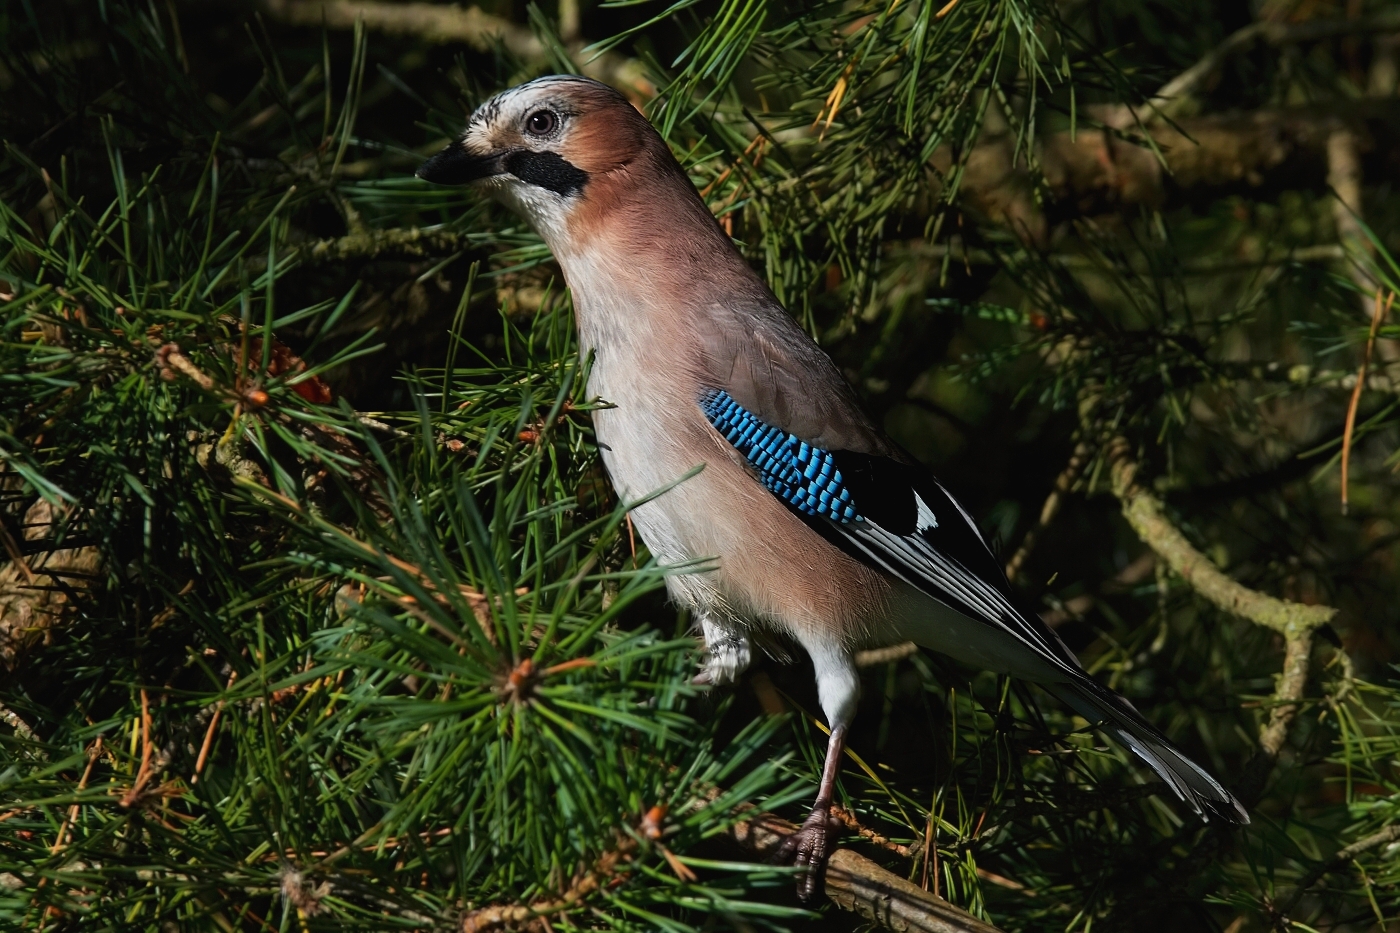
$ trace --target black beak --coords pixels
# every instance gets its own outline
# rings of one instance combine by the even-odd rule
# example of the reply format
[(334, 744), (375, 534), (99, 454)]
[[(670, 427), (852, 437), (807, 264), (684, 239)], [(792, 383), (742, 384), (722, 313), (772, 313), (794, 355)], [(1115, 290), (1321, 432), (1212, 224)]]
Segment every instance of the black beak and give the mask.
[(461, 185), (505, 172), (502, 154), (472, 155), (465, 150), (460, 141), (455, 141), (427, 160), (417, 171), (417, 177), (435, 184), (448, 185)]

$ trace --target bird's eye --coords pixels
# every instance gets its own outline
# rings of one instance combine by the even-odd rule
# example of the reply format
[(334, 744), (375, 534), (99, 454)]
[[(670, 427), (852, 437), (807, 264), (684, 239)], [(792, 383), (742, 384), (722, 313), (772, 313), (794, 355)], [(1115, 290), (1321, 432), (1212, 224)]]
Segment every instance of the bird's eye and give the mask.
[(558, 116), (550, 110), (540, 110), (529, 115), (526, 121), (526, 130), (531, 136), (544, 137), (550, 135), (558, 126)]

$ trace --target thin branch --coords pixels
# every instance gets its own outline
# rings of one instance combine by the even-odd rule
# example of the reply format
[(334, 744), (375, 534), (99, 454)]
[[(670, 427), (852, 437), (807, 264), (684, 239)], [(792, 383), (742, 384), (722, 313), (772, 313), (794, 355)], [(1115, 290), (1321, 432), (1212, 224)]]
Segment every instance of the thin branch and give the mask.
[(1301, 703), (1308, 672), (1313, 636), (1310, 630), (1288, 638), (1285, 648), (1285, 656), (1268, 723), (1261, 733), (1260, 752), (1274, 759), (1278, 756), (1286, 739), (1288, 727), (1296, 716)]
[(1185, 100), (1201, 89), (1230, 58), (1260, 41), (1276, 46), (1313, 42), (1342, 36), (1390, 32), (1400, 30), (1400, 11), (1388, 10), (1366, 18), (1325, 19), (1296, 23), (1269, 21), (1256, 22), (1234, 32), (1195, 64), (1161, 87), (1147, 103), (1153, 112), (1146, 119), (1171, 116), (1180, 109)]
[(863, 650), (856, 653), (854, 657), (854, 663), (859, 668), (871, 667), (890, 663), (901, 660), (918, 652), (918, 645), (911, 641), (906, 641), (892, 646)]
[(1047, 529), (1058, 513), (1064, 496), (1068, 494), (1088, 460), (1091, 451), (1089, 445), (1081, 441), (1076, 446), (1066, 466), (1059, 475), (1044, 503), (1036, 526), (1027, 532), (1021, 544), (1006, 565), (1005, 572), (1008, 581), (1014, 582), (1021, 568), (1037, 543), (1040, 535)]
[[(490, 52), (498, 42), (512, 54), (534, 65), (548, 64), (551, 58), (543, 42), (529, 29), (472, 6), (444, 5), (421, 2), (395, 3), (372, 0), (263, 0), (262, 7), (269, 17), (287, 24), (335, 29), (354, 29), (358, 21), (367, 29), (389, 34), (411, 36), (432, 44), (462, 43), (483, 52)], [(656, 94), (656, 88), (647, 78), (642, 63), (609, 52), (585, 57), (583, 53), (586, 43), (578, 39), (568, 43), (572, 57), (583, 73), (648, 99)]]
[(362, 21), (366, 29), (397, 35), (411, 36), (430, 43), (463, 43), (481, 51), (490, 51), (498, 41), (514, 55), (529, 61), (543, 61), (547, 55), (544, 45), (529, 29), (485, 12), (476, 6), (462, 8), (454, 4), (363, 2), (359, 0), (264, 0), (263, 7), (269, 17), (287, 24), (335, 29), (353, 29), (358, 21)]
[(398, 258), (422, 258), (449, 255), (468, 248), (472, 245), (470, 238), (454, 231), (440, 228), (421, 228), (413, 227), (370, 230), (337, 238), (328, 239), (297, 247), (293, 250), (311, 263), (331, 262), (392, 256)]
[(1223, 610), (1280, 633), (1286, 638), (1283, 669), (1275, 690), (1269, 721), (1261, 730), (1259, 750), (1247, 767), (1236, 791), (1247, 808), (1256, 803), (1278, 758), (1304, 696), (1315, 630), (1335, 617), (1335, 608), (1306, 605), (1269, 596), (1241, 585), (1218, 570), (1206, 556), (1196, 549), (1165, 515), (1161, 502), (1134, 481), (1137, 468), (1126, 438), (1118, 437), (1111, 439), (1108, 450), (1113, 490), (1122, 503), (1124, 515), (1142, 540), (1193, 589)]
[(1278, 914), (1285, 918), (1295, 909), (1302, 898), (1312, 886), (1326, 874), (1344, 867), (1360, 855), (1366, 852), (1393, 842), (1400, 841), (1400, 824), (1393, 824), (1369, 836), (1363, 838), (1341, 849), (1329, 860), (1317, 866), (1301, 878), (1290, 897), (1278, 907)]
[(1165, 515), (1161, 501), (1135, 482), (1137, 466), (1126, 438), (1117, 437), (1110, 442), (1108, 453), (1112, 472), (1113, 492), (1121, 501), (1124, 515), (1142, 540), (1175, 572), (1198, 593), (1225, 611), (1290, 637), (1316, 628), (1330, 621), (1336, 614), (1335, 608), (1302, 604), (1269, 596), (1241, 585), (1217, 569), (1209, 558), (1196, 549)]
[(1381, 288), (1375, 291), (1374, 306), (1368, 338), (1364, 350), (1357, 379), (1351, 395), (1345, 420), (1341, 459), (1341, 513), (1346, 516), (1348, 509), (1348, 495), (1350, 456), (1356, 416), (1362, 392), (1366, 382), (1367, 371), (1381, 323), (1394, 301), (1395, 293), (1391, 293), (1388, 300), (1382, 301)]
[[(102, 754), (103, 750), (103, 738), (100, 734), (86, 751), (87, 763), (76, 789), (76, 794), (81, 794), (85, 789), (95, 764)], [(55, 841), (50, 850), (51, 854), (56, 854), (63, 849), (68, 831), (76, 819), (80, 804), (76, 802), (70, 805)]]
[(10, 726), (18, 737), (28, 742), (37, 742), (38, 740), (32, 728), (12, 710), (0, 703), (0, 721)]
[(528, 905), (494, 905), (469, 912), (462, 919), (459, 926), (460, 933), (479, 933), (502, 928), (544, 932), (552, 929), (547, 920), (548, 915), (572, 908), (624, 872), (638, 846), (637, 840), (629, 836), (623, 836), (615, 848), (601, 856), (593, 867), (577, 876), (561, 897)]
[[(1325, 161), (1329, 135), (1343, 123), (1365, 133), (1379, 152), (1395, 147), (1400, 118), (1400, 99), (1333, 101), (1328, 105), (1256, 110), (1181, 119), (1175, 123), (1149, 122), (1128, 130), (1113, 130), (1109, 115), (1107, 132), (1048, 133), (1036, 143), (1038, 165), (1054, 202), (1085, 214), (1112, 212), (1141, 205), (1164, 210), (1202, 189), (1275, 186), (1297, 187), (1296, 174), (1314, 179), (1319, 190), (1325, 182), (1315, 168)], [(1017, 158), (1014, 133), (987, 137), (977, 144), (959, 178), (959, 191), (970, 206), (993, 222), (1023, 224), (1032, 241), (1047, 247), (1045, 218), (1031, 194), (1036, 190), (1022, 161)], [(935, 151), (930, 163), (939, 170), (950, 171), (955, 158), (951, 148)]]

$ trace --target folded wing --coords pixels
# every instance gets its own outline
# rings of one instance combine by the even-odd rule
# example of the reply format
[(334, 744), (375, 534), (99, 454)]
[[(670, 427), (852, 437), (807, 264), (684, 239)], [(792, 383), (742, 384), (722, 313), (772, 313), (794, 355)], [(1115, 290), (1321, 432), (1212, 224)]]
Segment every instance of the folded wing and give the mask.
[(815, 436), (810, 441), (750, 410), (724, 389), (710, 388), (697, 400), (708, 421), (746, 460), (761, 483), (823, 537), (865, 563), (878, 568), (981, 625), (1008, 653), (1031, 654), (1042, 662), (1046, 675), (1036, 678), (1078, 712), (1096, 722), (1150, 765), (1196, 812), (1236, 822), (1249, 822), (1243, 808), (1217, 781), (1176, 749), (1125, 700), (1090, 679), (1056, 634), (1036, 614), (1019, 608), (999, 563), (969, 515), (933, 477), (882, 441), (877, 450), (827, 450)]

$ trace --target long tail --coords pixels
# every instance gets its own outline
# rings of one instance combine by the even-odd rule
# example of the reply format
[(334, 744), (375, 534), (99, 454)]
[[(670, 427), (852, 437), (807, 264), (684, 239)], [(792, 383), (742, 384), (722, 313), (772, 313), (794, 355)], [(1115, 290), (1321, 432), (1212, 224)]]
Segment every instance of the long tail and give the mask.
[(1043, 685), (1052, 693), (1138, 756), (1188, 804), (1201, 816), (1238, 824), (1250, 823), (1249, 817), (1241, 803), (1206, 771), (1179, 751), (1125, 699), (1085, 677), (1081, 682)]

